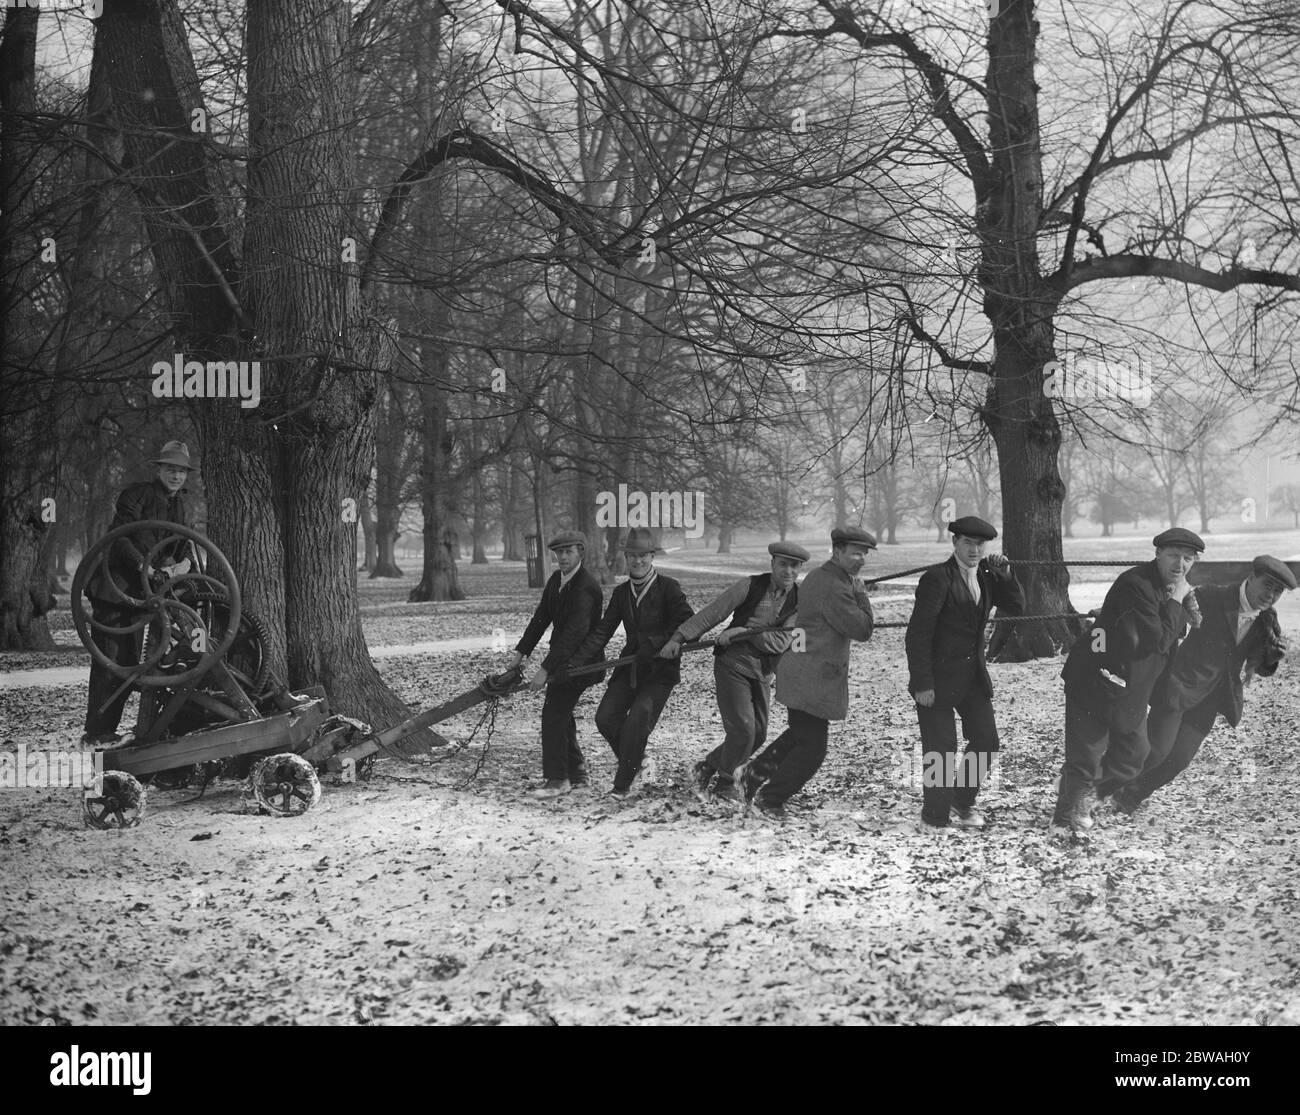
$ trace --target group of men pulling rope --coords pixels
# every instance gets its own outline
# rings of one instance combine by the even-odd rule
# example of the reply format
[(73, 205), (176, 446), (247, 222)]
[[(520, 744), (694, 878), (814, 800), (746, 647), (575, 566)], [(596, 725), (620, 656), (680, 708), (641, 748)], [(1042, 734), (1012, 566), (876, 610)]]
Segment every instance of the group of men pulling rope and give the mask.
[[(741, 578), (695, 614), (677, 581), (653, 568), (658, 547), (652, 531), (634, 526), (621, 542), (629, 570), (601, 615), (601, 586), (584, 566), (586, 538), (580, 531), (561, 531), (547, 544), (557, 566), (514, 653), (512, 667), (522, 669), (549, 626), (553, 628), (549, 650), (527, 684), (545, 692), (541, 720), (543, 782), (533, 796), (555, 799), (590, 781), (573, 713), (586, 688), (601, 681), (604, 649), (621, 625), (627, 640), (594, 716), (618, 763), (610, 795), (627, 799), (641, 770), (650, 736), (680, 676), (680, 650), (722, 625), (713, 643), (715, 689), (725, 737), (689, 769), (689, 790), (702, 801), (731, 797), (764, 819), (780, 821), (786, 802), (816, 774), (827, 752), (830, 721), (847, 718), (850, 643), (870, 639), (876, 624), (861, 572), (877, 540), (857, 526), (832, 531), (830, 558), (796, 583), (810, 553), (792, 542), (770, 543), (770, 571)], [(1065, 753), (1053, 822), (1081, 832), (1092, 827), (1095, 808), (1107, 797), (1128, 814), (1188, 766), (1221, 712), (1234, 728), (1242, 716), (1244, 684), (1275, 672), (1287, 648), (1273, 604), (1298, 582), (1287, 564), (1267, 554), (1254, 559), (1250, 576), (1238, 583), (1191, 588), (1186, 576), (1206, 546), (1194, 532), (1174, 527), (1154, 537), (1155, 558), (1122, 573), (1110, 588), (1095, 621), (1073, 644), (1063, 670), (1066, 700)], [(994, 606), (1009, 617), (1024, 614), (1025, 594), (1007, 557), (984, 552), (998, 532), (987, 521), (968, 515), (949, 524), (954, 554), (922, 573), (904, 643), (926, 770), (943, 773), (923, 779), (921, 826), (983, 828), (976, 801), (1000, 747), (983, 636)], [(769, 682), (775, 674), (776, 700), (787, 708), (787, 728), (768, 744)], [(966, 743), (959, 756), (956, 717)]]
[[(731, 796), (767, 819), (780, 819), (785, 803), (815, 775), (827, 753), (830, 722), (847, 718), (850, 643), (870, 639), (876, 624), (861, 571), (877, 540), (857, 526), (833, 530), (831, 557), (796, 584), (810, 553), (793, 542), (772, 542), (769, 571), (740, 579), (696, 614), (676, 581), (653, 568), (658, 549), (652, 530), (635, 527), (622, 540), (629, 578), (614, 589), (602, 615), (602, 588), (585, 567), (586, 536), (566, 530), (548, 542), (557, 566), (515, 651), (512, 667), (521, 668), (550, 627), (549, 649), (527, 686), (545, 692), (541, 718), (543, 782), (535, 796), (555, 799), (590, 781), (573, 714), (585, 689), (601, 681), (605, 647), (621, 625), (628, 639), (595, 713), (595, 724), (618, 758), (611, 796), (626, 799), (641, 771), (649, 738), (680, 676), (680, 650), (722, 624), (713, 642), (715, 687), (725, 738), (689, 769), (690, 790), (702, 800)], [(1234, 728), (1242, 717), (1244, 685), (1275, 672), (1287, 648), (1273, 605), (1298, 583), (1289, 565), (1270, 555), (1257, 556), (1245, 581), (1193, 589), (1186, 578), (1206, 545), (1190, 530), (1174, 527), (1154, 537), (1155, 558), (1118, 575), (1092, 625), (1074, 642), (1065, 664), (1065, 752), (1053, 821), (1085, 831), (1103, 798), (1129, 813), (1189, 765), (1221, 712)], [(983, 828), (976, 802), (1000, 746), (983, 636), (993, 607), (1010, 616), (1023, 615), (1025, 595), (1008, 558), (984, 552), (998, 532), (982, 519), (968, 515), (949, 524), (954, 554), (922, 572), (904, 643), (923, 750), (923, 770), (944, 774), (923, 779), (922, 826)], [(139, 660), (139, 635), (108, 579), (182, 576), (190, 563), (177, 553), (156, 571), (138, 546), (121, 542), (86, 589), (97, 623), (95, 640), (109, 660), (129, 666)], [(184, 523), (183, 485), (195, 466), (184, 443), (168, 442), (155, 460), (157, 475), (120, 493), (112, 527), (146, 519)], [(83, 743), (114, 743), (127, 692), (110, 670), (93, 661)], [(775, 673), (776, 699), (788, 709), (787, 728), (768, 744), (769, 681)], [(955, 718), (960, 716), (965, 747), (960, 757)]]

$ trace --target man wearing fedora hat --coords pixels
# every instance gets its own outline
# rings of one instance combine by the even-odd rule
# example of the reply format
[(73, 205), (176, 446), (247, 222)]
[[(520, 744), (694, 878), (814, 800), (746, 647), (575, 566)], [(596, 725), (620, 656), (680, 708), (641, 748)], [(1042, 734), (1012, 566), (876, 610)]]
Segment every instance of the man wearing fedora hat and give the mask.
[(1115, 808), (1130, 815), (1153, 793), (1174, 779), (1191, 763), (1220, 713), (1233, 729), (1240, 723), (1244, 705), (1243, 687), (1255, 676), (1268, 677), (1276, 672), (1288, 646), (1274, 607), (1285, 591), (1297, 589), (1297, 578), (1287, 564), (1269, 554), (1254, 558), (1251, 573), (1244, 581), (1227, 585), (1202, 586), (1196, 590), (1203, 619), (1178, 648), (1171, 663), (1154, 688), (1148, 719), (1149, 753), (1140, 775), (1115, 793)]
[(780, 541), (769, 544), (770, 571), (740, 579), (680, 627), (660, 651), (660, 657), (676, 658), (683, 643), (692, 641), (730, 617), (725, 629), (715, 638), (714, 671), (716, 698), (724, 730), (724, 741), (691, 768), (689, 789), (702, 801), (707, 801), (711, 784), (721, 794), (731, 791), (734, 768), (765, 743), (768, 719), (768, 682), (779, 658), (789, 648), (791, 635), (776, 630), (740, 638), (746, 630), (794, 626), (798, 599), (797, 576), (810, 554), (795, 543)]
[[(161, 536), (151, 535), (119, 539), (85, 586), (94, 622), (113, 627), (127, 627), (134, 623), (136, 615), (125, 597), (138, 597), (145, 579), (156, 576), (182, 576), (191, 568), (178, 545), (168, 564), (146, 568), (147, 553)], [(195, 471), (186, 443), (169, 440), (151, 463), (158, 465), (154, 479), (131, 484), (119, 494), (110, 531), (130, 523), (156, 519), (186, 525), (185, 486), (189, 473)], [(95, 744), (114, 742), (128, 694), (127, 690), (112, 698), (122, 681), (92, 658), (87, 713), (82, 743)], [(95, 644), (118, 665), (133, 665), (140, 660), (140, 632), (116, 634), (91, 628)]]
[(1061, 674), (1065, 684), (1065, 754), (1052, 823), (1084, 832), (1092, 827), (1094, 807), (1105, 797), (1140, 775), (1149, 749), (1147, 734), (1148, 702), (1177, 645), (1189, 627), (1199, 627), (1202, 616), (1186, 576), (1205, 547), (1201, 538), (1190, 530), (1174, 527), (1154, 537), (1155, 559), (1121, 573), (1107, 593), (1095, 624), (1074, 641)]
[(798, 641), (780, 658), (776, 672), (776, 700), (788, 707), (788, 728), (762, 751), (736, 768), (734, 778), (743, 800), (750, 803), (754, 812), (771, 821), (782, 818), (785, 802), (814, 776), (826, 756), (830, 720), (845, 720), (848, 707), (848, 669), (851, 641), (869, 640), (874, 628), (873, 612), (864, 586), (856, 579), (876, 541), (869, 532), (854, 526), (832, 531), (832, 558), (808, 574), (800, 588), (795, 627), (796, 639), (802, 633), (802, 650)]
[[(1000, 745), (992, 701), (993, 690), (985, 659), (984, 632), (993, 606), (1013, 615), (1023, 613), (1025, 597), (1005, 555), (983, 555), (987, 543), (998, 536), (994, 526), (976, 516), (966, 516), (949, 523), (954, 553), (948, 560), (925, 571), (919, 581), (905, 639), (909, 673), (909, 692), (915, 700), (923, 751), (922, 824), (944, 829), (953, 818), (959, 827), (982, 828), (984, 823), (975, 806), (978, 791)], [(960, 716), (966, 744), (962, 761), (958, 764), (955, 716)]]
[(581, 531), (560, 531), (547, 545), (558, 567), (546, 584), (539, 605), (516, 648), (512, 668), (520, 665), (530, 656), (548, 627), (554, 625), (548, 651), (528, 684), (533, 692), (546, 687), (541, 716), (543, 784), (532, 796), (542, 799), (556, 798), (588, 782), (587, 766), (578, 744), (574, 709), (586, 688), (600, 679), (598, 673), (567, 681), (551, 680), (551, 675), (570, 660), (600, 617), (603, 598), (599, 583), (583, 565), (587, 540)]
[(650, 528), (631, 527), (622, 545), (627, 561), (629, 577), (614, 589), (604, 615), (590, 632), (568, 664), (575, 668), (598, 658), (621, 623), (628, 639), (618, 657), (635, 657), (636, 661), (616, 668), (595, 714), (597, 728), (609, 743), (618, 761), (611, 795), (619, 799), (626, 798), (641, 767), (649, 737), (675, 684), (680, 680), (680, 668), (677, 660), (657, 658), (658, 653), (675, 631), (694, 614), (677, 580), (656, 573), (652, 559), (658, 548)]

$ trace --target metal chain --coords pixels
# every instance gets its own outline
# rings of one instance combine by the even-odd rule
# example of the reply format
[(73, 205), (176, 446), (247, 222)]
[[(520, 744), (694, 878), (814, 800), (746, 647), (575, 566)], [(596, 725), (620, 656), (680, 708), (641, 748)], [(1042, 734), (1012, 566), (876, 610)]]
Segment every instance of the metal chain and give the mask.
[(501, 702), (499, 698), (493, 698), (488, 701), (485, 710), (478, 723), (462, 745), (462, 750), (468, 747), (485, 723), (488, 725), (482, 749), (478, 757), (474, 769), (463, 782), (457, 785), (454, 789), (461, 790), (466, 788), (476, 780), (482, 769), (492, 742), (495, 725), (497, 710)]

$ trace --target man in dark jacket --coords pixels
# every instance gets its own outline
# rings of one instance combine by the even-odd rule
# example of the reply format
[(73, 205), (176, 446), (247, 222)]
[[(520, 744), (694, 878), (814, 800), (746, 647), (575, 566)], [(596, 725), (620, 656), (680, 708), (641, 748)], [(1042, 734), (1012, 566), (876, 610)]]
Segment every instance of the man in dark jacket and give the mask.
[(874, 618), (865, 587), (856, 579), (876, 541), (870, 533), (855, 526), (832, 531), (832, 558), (808, 575), (800, 587), (793, 646), (778, 661), (776, 699), (788, 708), (788, 728), (761, 752), (735, 769), (734, 778), (744, 800), (751, 803), (753, 812), (766, 820), (779, 821), (784, 813), (784, 803), (813, 777), (826, 756), (830, 721), (846, 719), (848, 707), (848, 670), (851, 642), (869, 640), (874, 628)]
[[(929, 568), (920, 579), (905, 639), (909, 673), (909, 691), (915, 700), (923, 751), (923, 826), (948, 827), (952, 810), (958, 827), (983, 828), (984, 822), (975, 806), (978, 791), (1000, 745), (991, 697), (993, 692), (985, 658), (984, 631), (994, 605), (1011, 615), (1023, 613), (1025, 597), (1005, 555), (984, 556), (985, 546), (998, 535), (991, 524), (975, 516), (965, 516), (949, 524), (955, 554), (944, 563)], [(962, 762), (957, 764), (957, 739), (954, 712), (961, 717), (963, 735), (967, 741)]]
[(1148, 702), (1155, 685), (1189, 625), (1199, 626), (1201, 616), (1186, 576), (1205, 547), (1199, 536), (1184, 528), (1172, 528), (1155, 537), (1156, 559), (1120, 574), (1107, 593), (1096, 623), (1074, 642), (1062, 672), (1066, 695), (1065, 755), (1053, 821), (1080, 831), (1092, 827), (1092, 812), (1100, 800), (1140, 774), (1149, 748), (1146, 731)]
[(657, 658), (658, 652), (681, 624), (694, 614), (677, 580), (656, 573), (652, 559), (658, 548), (649, 529), (636, 527), (630, 529), (623, 544), (630, 578), (614, 589), (604, 615), (585, 639), (568, 665), (577, 667), (598, 657), (621, 623), (628, 639), (618, 657), (635, 656), (636, 661), (616, 668), (597, 710), (596, 725), (619, 759), (611, 795), (619, 799), (626, 798), (640, 769), (649, 737), (675, 684), (680, 680), (680, 668), (677, 660)]
[[(138, 622), (140, 613), (134, 605), (149, 595), (151, 579), (185, 575), (191, 566), (180, 550), (154, 556), (155, 564), (147, 564), (148, 552), (161, 536), (151, 535), (119, 539), (86, 583), (84, 591), (90, 602), (93, 623), (124, 629)], [(189, 473), (195, 471), (186, 443), (174, 441), (165, 444), (158, 458), (151, 461), (158, 466), (155, 478), (130, 485), (119, 494), (110, 531), (132, 522), (160, 520), (186, 525), (185, 486)], [(114, 743), (129, 690), (112, 697), (123, 681), (92, 658), (84, 744)], [(142, 630), (112, 634), (92, 626), (92, 638), (105, 655), (118, 665), (129, 666), (139, 663)]]
[(543, 784), (532, 796), (542, 799), (555, 798), (589, 782), (586, 763), (578, 745), (574, 710), (584, 690), (600, 676), (596, 674), (564, 682), (549, 679), (551, 674), (572, 659), (577, 649), (599, 619), (603, 600), (599, 582), (583, 567), (587, 537), (578, 531), (563, 531), (552, 538), (548, 545), (558, 567), (546, 584), (537, 609), (516, 648), (512, 667), (520, 665), (530, 656), (548, 627), (554, 627), (547, 654), (529, 682), (530, 691), (546, 690), (541, 717)]
[(1168, 669), (1155, 686), (1148, 718), (1149, 754), (1140, 776), (1115, 793), (1116, 808), (1130, 814), (1150, 795), (1176, 777), (1191, 763), (1220, 712), (1234, 729), (1240, 722), (1243, 710), (1243, 672), (1247, 684), (1253, 676), (1273, 676), (1288, 648), (1273, 607), (1284, 592), (1298, 587), (1293, 571), (1276, 557), (1262, 555), (1253, 559), (1251, 575), (1244, 582), (1223, 586), (1201, 586), (1196, 591), (1203, 621), (1179, 647)]
[(741, 578), (679, 628), (660, 652), (660, 657), (677, 657), (684, 642), (691, 642), (730, 617), (726, 627), (715, 639), (714, 670), (716, 698), (724, 730), (724, 741), (691, 768), (690, 789), (699, 800), (707, 802), (711, 784), (720, 794), (731, 792), (733, 770), (765, 743), (768, 720), (768, 682), (779, 658), (790, 646), (790, 635), (776, 630), (738, 639), (747, 629), (794, 626), (798, 601), (797, 576), (810, 554), (802, 547), (790, 542), (769, 543), (770, 572)]

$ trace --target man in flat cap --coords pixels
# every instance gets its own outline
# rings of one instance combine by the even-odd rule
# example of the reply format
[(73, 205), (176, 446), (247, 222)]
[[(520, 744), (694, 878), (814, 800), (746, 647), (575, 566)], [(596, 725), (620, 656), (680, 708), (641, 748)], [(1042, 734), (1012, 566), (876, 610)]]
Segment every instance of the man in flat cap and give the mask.
[[(93, 623), (118, 628), (131, 627), (140, 615), (130, 602), (139, 599), (147, 580), (159, 577), (178, 577), (190, 572), (190, 563), (178, 544), (162, 566), (146, 567), (147, 553), (162, 538), (161, 534), (119, 539), (85, 584), (84, 593), (90, 600)], [(186, 443), (170, 440), (150, 463), (157, 466), (154, 478), (129, 485), (118, 496), (110, 531), (130, 523), (157, 519), (186, 526), (185, 487), (189, 474), (195, 470)], [(118, 740), (117, 730), (130, 690), (114, 695), (122, 680), (92, 658), (83, 744), (107, 744)], [(91, 627), (92, 638), (105, 655), (118, 665), (131, 666), (140, 661), (142, 630), (115, 634)]]
[(1155, 791), (1170, 782), (1191, 763), (1220, 712), (1233, 729), (1241, 720), (1244, 700), (1243, 687), (1254, 676), (1269, 677), (1275, 673), (1287, 649), (1274, 606), (1284, 592), (1298, 587), (1294, 573), (1284, 562), (1268, 554), (1254, 558), (1251, 574), (1243, 582), (1220, 586), (1202, 586), (1196, 590), (1203, 620), (1178, 648), (1170, 665), (1155, 687), (1148, 717), (1149, 753), (1140, 776), (1115, 793), (1115, 805), (1121, 812), (1132, 813)]
[(575, 667), (597, 659), (621, 623), (628, 639), (618, 657), (635, 656), (636, 661), (616, 668), (596, 712), (596, 726), (611, 747), (619, 762), (610, 796), (626, 799), (641, 768), (649, 737), (675, 684), (681, 679), (678, 660), (659, 658), (658, 653), (671, 636), (693, 613), (678, 582), (655, 571), (652, 560), (658, 549), (650, 528), (630, 528), (622, 546), (627, 561), (629, 578), (614, 589), (604, 615), (594, 626), (568, 665)]
[[(985, 557), (986, 544), (998, 536), (992, 525), (976, 516), (966, 516), (949, 523), (954, 553), (948, 560), (925, 571), (919, 582), (905, 640), (909, 672), (909, 692), (915, 700), (923, 750), (922, 825), (947, 828), (951, 819), (960, 827), (983, 828), (984, 822), (974, 804), (1000, 744), (991, 698), (993, 691), (985, 659), (984, 631), (994, 605), (1012, 616), (1024, 612), (1025, 597), (1007, 558), (999, 553)], [(967, 742), (961, 764), (957, 763), (957, 739), (954, 712), (961, 717), (962, 733)]]
[(730, 793), (734, 769), (765, 742), (768, 720), (768, 685), (779, 658), (790, 646), (790, 635), (780, 630), (742, 637), (747, 630), (794, 626), (798, 599), (797, 576), (810, 554), (802, 547), (790, 542), (769, 543), (770, 571), (738, 580), (680, 627), (660, 651), (660, 657), (676, 658), (683, 643), (693, 641), (730, 617), (714, 644), (714, 672), (716, 697), (725, 734), (723, 742), (690, 769), (690, 790), (702, 801), (707, 801), (711, 785), (721, 794)]
[(857, 527), (844, 527), (832, 531), (832, 557), (808, 575), (800, 587), (793, 647), (780, 657), (776, 672), (776, 699), (788, 708), (788, 728), (762, 751), (736, 768), (733, 776), (744, 801), (749, 802), (754, 812), (770, 821), (782, 818), (786, 801), (812, 778), (826, 757), (829, 721), (846, 719), (848, 706), (848, 668), (851, 641), (867, 641), (874, 630), (874, 618), (865, 587), (856, 579), (876, 541), (871, 534)]
[(1147, 706), (1154, 687), (1187, 628), (1199, 626), (1201, 617), (1187, 576), (1205, 545), (1198, 535), (1182, 528), (1172, 528), (1154, 537), (1155, 559), (1122, 573), (1107, 592), (1097, 621), (1074, 642), (1062, 672), (1066, 698), (1065, 755), (1053, 821), (1081, 832), (1092, 827), (1092, 813), (1098, 802), (1138, 776), (1148, 755)]
[(599, 680), (599, 674), (586, 675), (566, 681), (550, 680), (550, 675), (565, 663), (577, 664), (573, 655), (600, 618), (603, 597), (599, 583), (584, 566), (586, 538), (581, 531), (562, 531), (547, 543), (557, 568), (548, 580), (536, 610), (516, 648), (511, 667), (520, 666), (530, 656), (548, 627), (554, 626), (547, 653), (528, 683), (532, 692), (546, 687), (541, 716), (543, 785), (532, 794), (541, 800), (559, 797), (589, 781), (583, 753), (578, 745), (574, 710), (585, 689)]

